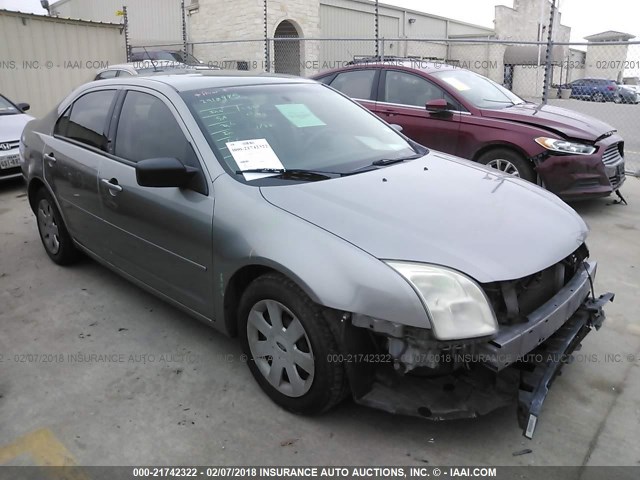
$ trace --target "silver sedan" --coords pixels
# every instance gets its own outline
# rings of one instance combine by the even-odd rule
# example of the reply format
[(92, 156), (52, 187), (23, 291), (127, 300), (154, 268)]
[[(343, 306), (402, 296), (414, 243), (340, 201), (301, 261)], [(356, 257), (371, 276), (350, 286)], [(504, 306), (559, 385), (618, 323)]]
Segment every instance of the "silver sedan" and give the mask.
[(228, 75), (181, 75), (106, 80), (81, 86), (44, 118), (29, 123), (21, 139), (23, 171), (45, 251), (56, 264), (70, 265), (82, 252), (218, 330), (240, 339), (252, 373), (264, 391), (278, 404), (294, 412), (310, 414), (325, 411), (349, 395), (363, 405), (433, 419), (472, 417), (518, 401), (520, 424), (531, 437), (550, 382), (564, 362), (556, 359), (569, 354), (586, 334), (603, 323), (602, 305), (612, 297), (590, 295), (597, 264), (588, 258), (586, 225), (569, 206), (532, 183), (420, 146), (330, 87), (296, 77)]

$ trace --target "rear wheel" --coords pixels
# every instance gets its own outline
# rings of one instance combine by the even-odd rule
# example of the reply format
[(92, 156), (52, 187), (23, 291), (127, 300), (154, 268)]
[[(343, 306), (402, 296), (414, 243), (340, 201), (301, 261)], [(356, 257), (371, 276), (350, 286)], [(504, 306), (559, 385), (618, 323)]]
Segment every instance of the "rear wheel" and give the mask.
[(67, 265), (76, 261), (79, 256), (79, 252), (75, 247), (71, 238), (65, 226), (61, 216), (50, 194), (45, 188), (41, 188), (36, 194), (35, 199), (37, 223), (41, 240), (47, 254), (54, 262), (60, 265)]
[(535, 183), (536, 179), (536, 175), (531, 163), (518, 153), (512, 150), (504, 148), (496, 148), (485, 153), (478, 158), (478, 162), (501, 171), (524, 179)]
[(251, 283), (243, 295), (239, 307), (239, 332), (243, 350), (248, 359), (248, 365), (254, 377), (262, 389), (275, 403), (292, 412), (303, 414), (316, 414), (327, 410), (343, 399), (346, 392), (346, 376), (342, 363), (338, 361), (339, 350), (335, 339), (323, 314), (323, 308), (316, 304), (294, 283), (281, 274), (264, 274)]
[(596, 92), (592, 94), (591, 99), (592, 101), (597, 102), (604, 102), (605, 100), (605, 99), (604, 95), (600, 92)]

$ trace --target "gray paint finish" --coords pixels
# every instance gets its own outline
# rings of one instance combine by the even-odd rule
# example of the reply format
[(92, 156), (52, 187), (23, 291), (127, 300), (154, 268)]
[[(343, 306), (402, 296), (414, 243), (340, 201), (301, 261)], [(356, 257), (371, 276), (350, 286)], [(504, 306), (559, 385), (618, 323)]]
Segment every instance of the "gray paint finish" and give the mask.
[[(268, 201), (344, 239), (381, 259), (405, 260), (442, 265), (461, 271), (482, 283), (520, 278), (550, 266), (566, 257), (584, 242), (588, 228), (576, 213), (554, 195), (544, 191), (530, 183), (441, 153), (433, 152), (422, 159), (390, 168), (335, 180), (287, 187), (262, 187), (263, 194)], [(528, 249), (532, 254), (521, 255)]]
[[(268, 266), (292, 278), (315, 302), (325, 306), (418, 327), (429, 328), (428, 316), (413, 288), (381, 259), (427, 262), (456, 269), (481, 282), (514, 279), (536, 272), (566, 257), (586, 239), (587, 227), (572, 209), (551, 194), (534, 185), (436, 151), (419, 160), (357, 175), (312, 183), (259, 187), (238, 182), (224, 171), (178, 92), (182, 90), (260, 84), (315, 83), (305, 79), (270, 76), (255, 77), (224, 72), (211, 75), (184, 75), (104, 80), (81, 86), (47, 116), (28, 125), (24, 141), (25, 173), (29, 181), (41, 180), (52, 193), (75, 238), (103, 262), (176, 305), (226, 331), (223, 298), (232, 276), (246, 266)], [(50, 174), (43, 175), (43, 152), (54, 147), (69, 154), (77, 147), (50, 136), (56, 119), (73, 100), (92, 89), (148, 89), (171, 105), (177, 120), (190, 137), (211, 187), (207, 196), (175, 188), (159, 189), (137, 186), (132, 167), (95, 152), (82, 154), (82, 169), (76, 162), (68, 174), (76, 177), (89, 176), (74, 184), (65, 176), (66, 195)], [(118, 198), (97, 187), (96, 168), (104, 178), (116, 177), (125, 184), (126, 194)], [(69, 207), (72, 196), (77, 205)]]

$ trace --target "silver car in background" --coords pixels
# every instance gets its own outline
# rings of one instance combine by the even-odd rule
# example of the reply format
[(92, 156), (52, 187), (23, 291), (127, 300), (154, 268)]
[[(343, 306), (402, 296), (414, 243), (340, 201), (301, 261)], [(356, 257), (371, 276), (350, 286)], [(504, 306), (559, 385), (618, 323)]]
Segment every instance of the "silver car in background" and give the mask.
[(28, 194), (45, 250), (54, 263), (70, 264), (82, 251), (147, 290), (230, 336), (239, 336), (252, 374), (269, 397), (289, 411), (308, 414), (323, 412), (350, 395), (361, 405), (433, 419), (473, 417), (518, 401), (520, 423), (530, 438), (551, 380), (585, 335), (604, 321), (602, 306), (613, 295), (593, 296), (592, 286), (597, 264), (588, 258), (586, 225), (568, 205), (532, 183), (418, 145), (357, 104), (327, 86), (299, 78), (226, 74), (205, 76), (196, 74), (106, 80), (81, 86), (48, 115), (29, 124), (21, 141)]
[(15, 104), (7, 98), (0, 94), (0, 181), (7, 179), (20, 177), (22, 173), (20, 168), (19, 139), (26, 124), (34, 118), (24, 113), (29, 110), (30, 106), (26, 103)]
[(145, 76), (192, 73), (200, 71), (215, 70), (220, 70), (219, 67), (204, 65), (204, 64), (196, 66), (179, 62), (175, 60), (142, 59), (127, 63), (110, 65), (107, 67), (97, 71), (93, 80), (99, 80), (136, 76)]

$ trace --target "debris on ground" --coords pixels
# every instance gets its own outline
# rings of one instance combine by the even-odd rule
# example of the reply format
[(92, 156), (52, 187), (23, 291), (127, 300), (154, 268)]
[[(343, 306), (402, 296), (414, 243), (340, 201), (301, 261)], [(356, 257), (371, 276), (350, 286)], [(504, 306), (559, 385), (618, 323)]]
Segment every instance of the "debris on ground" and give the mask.
[(296, 439), (291, 439), (282, 441), (280, 444), (283, 447), (293, 445), (294, 443), (298, 441), (297, 437)]
[(530, 449), (524, 449), (512, 453), (513, 456), (519, 456), (527, 454), (532, 453), (532, 450)]

